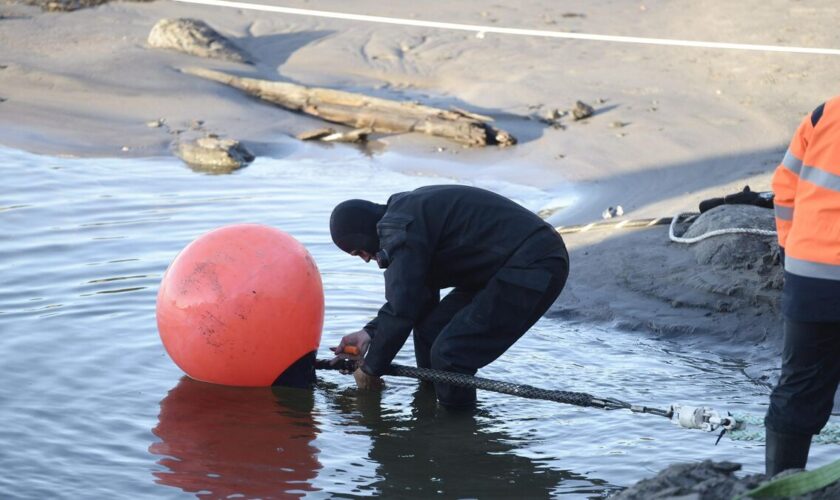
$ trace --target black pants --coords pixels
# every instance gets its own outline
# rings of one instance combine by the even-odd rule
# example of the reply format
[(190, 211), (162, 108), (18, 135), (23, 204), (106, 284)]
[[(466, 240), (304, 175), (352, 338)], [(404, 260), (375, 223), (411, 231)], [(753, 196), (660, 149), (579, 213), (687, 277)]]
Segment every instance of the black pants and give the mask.
[[(466, 290), (455, 288), (415, 327), (413, 334), (417, 366), (474, 375), (477, 370), (498, 358), (532, 326), (554, 302), (565, 284), (569, 268), (568, 255), (559, 235), (541, 236), (527, 240), (520, 248), (481, 290)], [(475, 389), (461, 388), (445, 384), (434, 384), (438, 399), (443, 405), (451, 407), (469, 407), (475, 402)]]
[(767, 428), (778, 433), (810, 435), (818, 434), (827, 422), (833, 409), (834, 396), (840, 381), (840, 323), (813, 323), (785, 321), (785, 329), (781, 376), (770, 397), (770, 405), (765, 420), (765, 424)]

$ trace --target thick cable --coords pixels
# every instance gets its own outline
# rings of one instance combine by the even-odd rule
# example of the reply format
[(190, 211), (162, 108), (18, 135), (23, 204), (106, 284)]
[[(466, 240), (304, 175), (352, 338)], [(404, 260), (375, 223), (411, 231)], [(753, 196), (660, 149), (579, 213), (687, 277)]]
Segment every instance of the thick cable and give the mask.
[[(636, 405), (612, 398), (602, 398), (587, 393), (544, 389), (524, 384), (517, 384), (446, 371), (391, 364), (386, 374), (393, 376), (406, 377), (430, 382), (443, 383), (464, 387), (474, 388), (531, 399), (546, 400), (582, 407), (590, 407), (608, 410), (624, 409), (636, 413), (642, 413), (660, 416), (671, 420), (674, 416), (673, 406), (667, 410), (659, 408)], [(765, 437), (763, 416), (751, 414), (736, 414), (731, 416), (743, 425), (741, 429), (728, 431), (724, 434), (733, 440), (763, 442)], [(813, 442), (821, 444), (840, 444), (840, 424), (828, 423), (819, 434), (814, 436)], [(315, 365), (316, 369), (338, 370), (348, 373), (355, 369), (355, 361), (343, 359), (335, 363), (327, 360), (316, 360)]]
[[(581, 392), (544, 389), (524, 384), (517, 384), (464, 374), (424, 368), (418, 368), (395, 364), (391, 364), (386, 374), (388, 375), (412, 378), (425, 381), (479, 389), (531, 399), (546, 400), (583, 407), (593, 407), (609, 410), (626, 409), (636, 413), (646, 413), (671, 418), (671, 411), (641, 405), (637, 405), (611, 398), (604, 398)], [(318, 360), (315, 365), (317, 369), (340, 370), (346, 372), (352, 371), (355, 365), (351, 360), (340, 360), (332, 365), (330, 361)]]

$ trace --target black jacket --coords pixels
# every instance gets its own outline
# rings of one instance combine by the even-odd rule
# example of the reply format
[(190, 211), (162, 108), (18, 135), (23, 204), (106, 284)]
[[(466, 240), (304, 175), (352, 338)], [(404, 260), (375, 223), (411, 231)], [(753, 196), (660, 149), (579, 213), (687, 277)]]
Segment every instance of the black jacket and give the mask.
[(554, 231), (552, 227), (529, 210), (502, 196), (474, 187), (445, 185), (425, 187), (409, 192), (395, 194), (389, 198), (385, 215), (377, 225), (381, 250), (379, 256), (386, 261), (385, 281), (386, 299), (376, 318), (364, 327), (373, 338), (365, 360), (365, 371), (372, 375), (382, 375), (405, 342), (413, 328), (438, 302), (440, 289), (454, 287), (475, 290), (481, 289), (525, 240), (541, 230)]

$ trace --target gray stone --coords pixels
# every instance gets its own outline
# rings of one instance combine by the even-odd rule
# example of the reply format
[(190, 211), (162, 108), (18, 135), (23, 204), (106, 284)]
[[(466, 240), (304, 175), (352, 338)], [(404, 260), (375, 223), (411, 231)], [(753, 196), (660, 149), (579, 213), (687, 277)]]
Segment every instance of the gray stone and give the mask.
[(185, 162), (195, 169), (212, 173), (227, 173), (245, 166), (256, 158), (247, 149), (236, 140), (219, 138), (214, 136), (208, 136), (192, 141), (183, 141), (178, 143), (175, 153)]
[[(712, 237), (693, 244), (692, 248), (698, 263), (743, 268), (756, 261), (758, 257), (770, 255), (778, 248), (775, 236), (764, 236), (751, 234), (737, 233)], [(716, 207), (700, 215), (685, 232), (682, 236), (688, 238), (697, 237), (712, 231), (736, 228), (755, 229), (776, 231), (773, 210), (751, 205), (739, 205), (729, 204)]]
[[(677, 464), (671, 465), (652, 478), (645, 479), (609, 498), (613, 500), (685, 500), (689, 499), (704, 500), (730, 499), (738, 497), (762, 484), (768, 478), (761, 473), (738, 478), (734, 473), (741, 468), (740, 464), (728, 462), (715, 462), (707, 460), (699, 463)], [(804, 495), (793, 497), (799, 500), (832, 500), (840, 497), (840, 482), (835, 482), (825, 487)], [(796, 471), (785, 471), (774, 477), (776, 479), (793, 473)]]
[(178, 19), (162, 19), (155, 24), (148, 37), (148, 42), (151, 47), (174, 50), (201, 57), (218, 59), (250, 64), (252, 63), (251, 57), (244, 51), (201, 20), (185, 18)]
[(699, 463), (676, 464), (668, 467), (652, 478), (642, 480), (629, 488), (611, 497), (611, 499), (632, 500), (665, 499), (675, 500), (680, 499), (715, 500), (726, 498), (733, 498), (757, 486), (764, 477), (763, 475), (748, 476), (742, 479), (737, 478), (734, 474), (742, 466), (729, 462), (715, 462), (707, 460)]

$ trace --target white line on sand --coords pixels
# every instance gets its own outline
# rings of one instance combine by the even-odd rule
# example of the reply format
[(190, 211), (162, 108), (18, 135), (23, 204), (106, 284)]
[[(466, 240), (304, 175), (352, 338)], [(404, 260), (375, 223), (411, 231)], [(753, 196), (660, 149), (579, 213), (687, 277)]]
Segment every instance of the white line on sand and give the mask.
[(485, 34), (490, 33), (513, 35), (625, 43), (702, 48), (762, 51), (788, 53), (831, 55), (840, 55), (840, 49), (796, 47), (768, 45), (710, 42), (622, 36), (603, 35), (541, 30), (511, 28), (419, 20), (355, 14), (305, 9), (223, 0), (172, 0), (178, 2), (287, 14), (387, 24), (467, 31)]

